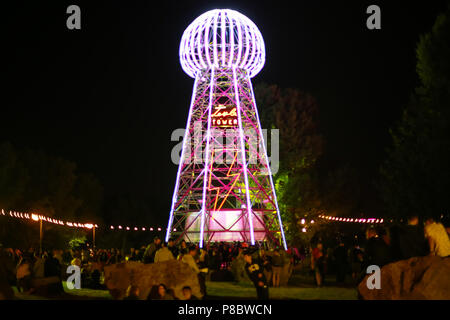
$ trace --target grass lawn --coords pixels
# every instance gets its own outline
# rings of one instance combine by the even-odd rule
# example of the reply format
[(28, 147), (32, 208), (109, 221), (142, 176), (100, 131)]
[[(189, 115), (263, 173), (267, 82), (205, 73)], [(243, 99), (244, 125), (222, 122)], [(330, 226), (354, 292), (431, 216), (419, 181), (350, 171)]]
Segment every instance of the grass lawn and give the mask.
[[(270, 299), (279, 300), (279, 299), (324, 300), (357, 300), (357, 293), (354, 288), (330, 287), (315, 288), (315, 287), (291, 287), (269, 288), (269, 293)], [(240, 299), (256, 299), (256, 291), (253, 285), (245, 283), (239, 284), (231, 282), (207, 282), (208, 299), (215, 300)], [(42, 297), (34, 295), (27, 295), (18, 292), (16, 287), (13, 287), (16, 297), (21, 300), (108, 300), (112, 298), (107, 290), (81, 289), (68, 290), (65, 281), (63, 283), (65, 294), (59, 297), (53, 298)]]
[(31, 295), (24, 294), (19, 292), (15, 286), (12, 287), (14, 291), (16, 297), (20, 300), (108, 300), (113, 299), (108, 290), (81, 289), (74, 289), (72, 290), (68, 289), (65, 281), (63, 281), (63, 286), (65, 294), (55, 298), (43, 297), (31, 294)]
[[(335, 282), (334, 276), (326, 276), (325, 281), (325, 286), (318, 288), (315, 285), (313, 276), (307, 272), (296, 270), (289, 280), (289, 286), (274, 288), (269, 286), (269, 299), (280, 300), (357, 300), (357, 291), (355, 285), (348, 276), (344, 285), (337, 286)], [(208, 295), (206, 299), (216, 300), (239, 299), (256, 299), (256, 290), (252, 283), (218, 282), (206, 281)], [(63, 281), (64, 295), (52, 299), (64, 300), (109, 300), (112, 298), (108, 290), (80, 289), (69, 290)], [(16, 287), (12, 287), (18, 299), (29, 300), (53, 300), (35, 295), (26, 295), (18, 292)]]
[[(269, 288), (269, 295), (270, 299), (279, 300), (277, 299), (316, 300), (357, 300), (357, 292), (355, 288), (339, 287), (324, 287), (320, 288), (312, 287), (289, 287)], [(222, 297), (231, 299), (235, 298), (254, 299), (256, 298), (256, 290), (252, 284), (238, 284), (230, 282), (207, 282), (207, 293), (213, 299), (216, 297)]]

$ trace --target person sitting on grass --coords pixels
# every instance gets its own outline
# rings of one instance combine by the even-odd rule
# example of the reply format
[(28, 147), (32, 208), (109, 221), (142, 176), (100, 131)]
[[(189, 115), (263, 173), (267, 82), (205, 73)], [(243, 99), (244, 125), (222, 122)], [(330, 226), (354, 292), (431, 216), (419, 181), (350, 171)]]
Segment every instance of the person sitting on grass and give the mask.
[(161, 283), (161, 284), (152, 287), (149, 295), (147, 300), (174, 300), (174, 298), (171, 294), (166, 291), (168, 291), (166, 286), (165, 285)]
[(196, 296), (192, 295), (192, 291), (191, 287), (187, 286), (186, 286), (182, 288), (183, 298), (182, 300), (199, 300)]
[(139, 287), (138, 287), (134, 285), (130, 285), (127, 289), (126, 296), (124, 299), (125, 300), (139, 300), (139, 296), (140, 292)]
[(446, 257), (450, 256), (450, 239), (443, 225), (443, 224), (434, 221), (433, 217), (428, 217), (425, 221), (425, 226), (424, 230), (426, 239), (428, 240), (429, 245), (429, 249), (430, 255), (433, 255), (442, 257)]

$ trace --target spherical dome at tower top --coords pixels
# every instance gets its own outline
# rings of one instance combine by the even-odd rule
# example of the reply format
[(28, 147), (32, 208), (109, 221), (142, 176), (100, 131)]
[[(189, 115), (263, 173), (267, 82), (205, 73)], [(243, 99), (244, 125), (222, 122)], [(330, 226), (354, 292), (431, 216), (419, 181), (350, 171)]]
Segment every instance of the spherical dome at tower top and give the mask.
[(214, 66), (216, 68), (230, 68), (234, 67), (244, 69), (248, 72), (250, 77), (255, 76), (263, 67), (265, 60), (265, 49), (263, 37), (254, 23), (245, 16), (236, 11), (228, 9), (216, 9), (207, 12), (201, 15), (191, 23), (185, 31), (182, 37), (179, 50), (180, 58), (180, 62), (184, 71), (190, 76), (194, 78), (199, 71), (208, 69)]

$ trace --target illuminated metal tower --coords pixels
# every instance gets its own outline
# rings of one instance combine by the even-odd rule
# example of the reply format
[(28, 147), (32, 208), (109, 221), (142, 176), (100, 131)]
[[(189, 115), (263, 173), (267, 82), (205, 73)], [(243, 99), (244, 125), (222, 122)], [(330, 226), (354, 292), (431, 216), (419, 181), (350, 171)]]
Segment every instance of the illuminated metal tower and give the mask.
[(287, 250), (285, 238), (267, 154), (250, 79), (262, 69), (265, 61), (265, 48), (262, 36), (255, 24), (243, 15), (235, 11), (226, 9), (218, 9), (204, 13), (188, 26), (182, 37), (179, 51), (182, 68), (190, 76), (195, 79), (192, 97), (176, 180), (165, 241), (174, 236), (178, 241), (184, 239), (191, 242), (198, 242), (201, 248), (206, 243), (220, 241), (243, 241), (253, 245), (257, 241), (267, 241), (282, 245)]

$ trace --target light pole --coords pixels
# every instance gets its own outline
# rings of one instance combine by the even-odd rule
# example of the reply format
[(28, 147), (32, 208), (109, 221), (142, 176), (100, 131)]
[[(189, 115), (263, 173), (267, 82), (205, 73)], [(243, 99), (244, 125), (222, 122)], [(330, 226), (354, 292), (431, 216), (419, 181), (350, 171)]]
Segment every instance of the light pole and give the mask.
[(93, 229), (93, 248), (95, 251), (95, 229), (96, 229), (94, 224)]
[(42, 219), (39, 219), (40, 223), (40, 237), (39, 246), (40, 250), (39, 251), (41, 256), (42, 254), (42, 247), (43, 231), (43, 224)]

